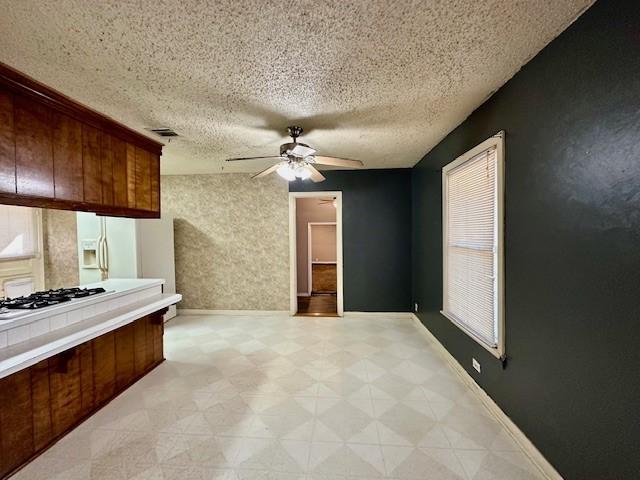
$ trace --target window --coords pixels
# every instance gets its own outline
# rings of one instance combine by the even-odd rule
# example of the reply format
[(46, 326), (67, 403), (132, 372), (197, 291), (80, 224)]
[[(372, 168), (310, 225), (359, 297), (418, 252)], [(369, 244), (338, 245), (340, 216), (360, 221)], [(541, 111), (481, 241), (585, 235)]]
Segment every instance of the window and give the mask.
[(0, 205), (0, 260), (27, 258), (35, 256), (37, 252), (37, 234), (35, 212), (33, 208), (5, 205)]
[(500, 132), (443, 168), (443, 314), (497, 357), (502, 357), (504, 353), (503, 262), (503, 205), (504, 133)]

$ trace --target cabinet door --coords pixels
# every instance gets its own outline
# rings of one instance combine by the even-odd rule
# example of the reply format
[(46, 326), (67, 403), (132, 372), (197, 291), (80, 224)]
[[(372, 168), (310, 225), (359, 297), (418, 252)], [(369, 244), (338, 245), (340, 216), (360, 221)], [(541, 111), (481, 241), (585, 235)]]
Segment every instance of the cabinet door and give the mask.
[(49, 375), (51, 399), (51, 406), (52, 426), (54, 437), (61, 435), (70, 430), (81, 417), (82, 407), (82, 398), (81, 377), (80, 358), (75, 348), (49, 358)]
[(135, 377), (134, 340), (134, 324), (128, 324), (115, 331), (116, 353), (116, 389), (118, 392), (124, 390), (128, 385), (134, 381)]
[(128, 202), (127, 163), (127, 156), (126, 143), (123, 141), (115, 137), (111, 137), (111, 149), (113, 157), (113, 167), (112, 171), (113, 175), (113, 184), (114, 204), (115, 206), (124, 208), (128, 207)]
[(83, 418), (94, 410), (95, 402), (95, 397), (93, 373), (93, 350), (91, 342), (87, 342), (78, 346), (78, 353), (80, 361), (80, 368), (81, 376), (80, 380), (81, 392), (81, 411), (80, 413)]
[(51, 410), (50, 389), (48, 365), (48, 360), (44, 360), (31, 367), (31, 385), (32, 391), (33, 413), (34, 445), (36, 451), (43, 449), (53, 438), (53, 434), (51, 418)]
[(15, 153), (15, 147), (13, 103), (13, 97), (7, 92), (0, 91), (0, 192), (7, 193), (16, 193), (16, 176)]
[(110, 332), (93, 340), (93, 374), (96, 405), (101, 405), (109, 400), (113, 397), (115, 392), (116, 374), (115, 341), (115, 336), (114, 332)]
[(133, 144), (126, 143), (127, 179), (127, 199), (129, 208), (136, 208), (136, 148)]
[(97, 129), (87, 125), (83, 125), (82, 132), (83, 147), (82, 152), (83, 159), (84, 197), (85, 202), (101, 204), (102, 200), (102, 180), (101, 157), (101, 132)]
[(143, 149), (136, 147), (136, 200), (136, 208), (143, 210), (151, 210), (151, 158), (149, 152)]
[(160, 212), (160, 156), (156, 154), (150, 154), (150, 171), (151, 205), (151, 210), (155, 212)]
[(164, 360), (163, 347), (164, 322), (162, 313), (154, 313), (151, 317), (150, 327), (153, 340), (153, 363), (156, 364)]
[(51, 111), (46, 107), (19, 96), (15, 96), (14, 101), (14, 116), (17, 194), (54, 198), (53, 168)]
[(0, 420), (2, 460), (1, 473), (5, 474), (19, 466), (32, 456), (34, 452), (33, 433), (33, 423), (31, 389), (30, 369), (26, 369), (0, 380)]
[(113, 161), (112, 138), (109, 134), (103, 133), (101, 135), (101, 164), (102, 204), (106, 206), (111, 206), (114, 204), (113, 195)]
[(144, 317), (134, 321), (134, 357), (135, 371), (136, 375), (141, 375), (150, 367), (153, 362), (153, 340), (147, 338), (149, 332), (148, 323), (148, 317)]
[(54, 111), (52, 115), (53, 129), (53, 140), (54, 186), (56, 199), (82, 202), (83, 198), (82, 130), (82, 124), (75, 119)]

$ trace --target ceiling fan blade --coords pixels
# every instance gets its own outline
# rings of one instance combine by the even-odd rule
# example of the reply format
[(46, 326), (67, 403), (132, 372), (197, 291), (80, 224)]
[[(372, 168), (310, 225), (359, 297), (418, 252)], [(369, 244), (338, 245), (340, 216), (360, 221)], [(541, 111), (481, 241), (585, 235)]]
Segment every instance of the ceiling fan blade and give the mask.
[(307, 168), (311, 170), (311, 175), (310, 177), (312, 181), (316, 183), (321, 182), (325, 180), (325, 177), (316, 169), (311, 165), (307, 165)]
[(314, 156), (314, 163), (322, 165), (337, 166), (353, 168), (363, 168), (364, 166), (363, 162), (356, 160), (346, 159), (334, 157), (324, 156)]
[(308, 156), (310, 156), (316, 153), (316, 150), (308, 146), (301, 144), (297, 144), (290, 150), (289, 154), (294, 156), (304, 158)]
[(279, 166), (280, 166), (282, 162), (280, 162), (270, 167), (251, 177), (252, 179), (256, 179), (264, 177), (276, 171)]
[(239, 161), (250, 160), (273, 159), (282, 159), (282, 157), (280, 156), (262, 156), (260, 157), (244, 157), (228, 158), (224, 160), (227, 162)]

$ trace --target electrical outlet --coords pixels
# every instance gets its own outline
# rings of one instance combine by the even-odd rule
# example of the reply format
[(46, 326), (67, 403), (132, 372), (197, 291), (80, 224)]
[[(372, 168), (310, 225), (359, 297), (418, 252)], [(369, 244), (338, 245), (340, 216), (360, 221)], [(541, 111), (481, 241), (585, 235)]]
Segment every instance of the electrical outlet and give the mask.
[(480, 373), (481, 371), (481, 366), (479, 362), (474, 358), (472, 358), (472, 365), (475, 370)]
[(414, 312), (416, 312), (417, 314), (418, 310), (418, 303), (415, 303), (414, 306)]

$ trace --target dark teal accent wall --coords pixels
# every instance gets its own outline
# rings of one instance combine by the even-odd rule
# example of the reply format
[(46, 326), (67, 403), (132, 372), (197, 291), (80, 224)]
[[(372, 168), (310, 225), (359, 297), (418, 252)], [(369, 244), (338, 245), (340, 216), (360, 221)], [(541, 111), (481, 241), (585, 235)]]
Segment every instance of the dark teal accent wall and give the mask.
[[(421, 304), (420, 320), (426, 325), (533, 442), (566, 479), (640, 479), (640, 1), (599, 1), (538, 55), (418, 163), (412, 172), (413, 250), (413, 299)], [(505, 366), (438, 313), (442, 305), (441, 167), (503, 128), (506, 132), (505, 251), (506, 351), (508, 358)], [(471, 368), (472, 356), (481, 361), (482, 375)]]
[(411, 285), (411, 169), (384, 169), (380, 170), (342, 170), (322, 171), (326, 178), (325, 182), (298, 181), (290, 183), (290, 191), (343, 191), (343, 257), (344, 311), (374, 311), (401, 312), (410, 311), (412, 290)]

